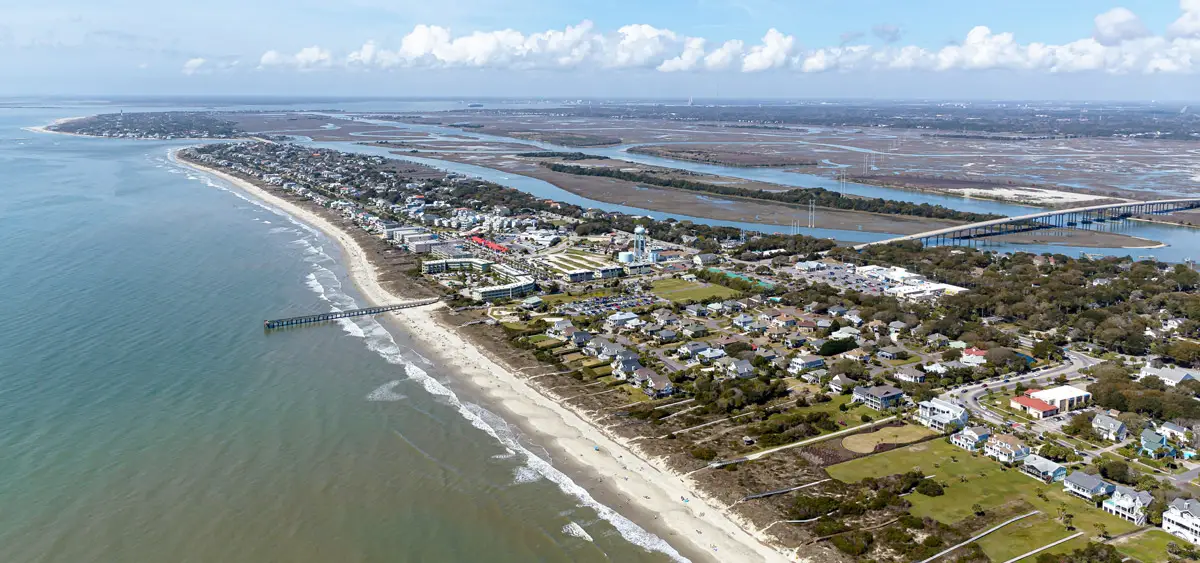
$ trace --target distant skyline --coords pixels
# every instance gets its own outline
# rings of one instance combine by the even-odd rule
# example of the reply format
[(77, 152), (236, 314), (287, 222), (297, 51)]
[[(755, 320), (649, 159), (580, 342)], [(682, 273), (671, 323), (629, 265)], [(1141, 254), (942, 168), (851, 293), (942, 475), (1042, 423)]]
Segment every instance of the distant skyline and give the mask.
[(1081, 0), (984, 2), (853, 0), (657, 0), (651, 3), (626, 0), (459, 0), (441, 3), (373, 0), (268, 2), (153, 3), (146, 0), (112, 0), (102, 3), (65, 0), (50, 5), (7, 1), (0, 32), (0, 95), (231, 94), (273, 95), (634, 97), (881, 98), (1192, 100), (1200, 97), (1200, 0), (1126, 0), (1118, 4)]

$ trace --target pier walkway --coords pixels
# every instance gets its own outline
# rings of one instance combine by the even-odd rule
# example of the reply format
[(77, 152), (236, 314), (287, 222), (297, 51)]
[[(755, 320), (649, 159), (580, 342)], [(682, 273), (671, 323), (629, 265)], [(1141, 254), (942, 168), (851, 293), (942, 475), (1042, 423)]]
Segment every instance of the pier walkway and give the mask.
[(438, 302), (438, 298), (425, 299), (386, 306), (373, 307), (344, 311), (331, 312), (304, 316), (264, 321), (264, 329), (273, 329), (328, 321), (343, 318), (377, 314), (397, 310), (428, 305)]

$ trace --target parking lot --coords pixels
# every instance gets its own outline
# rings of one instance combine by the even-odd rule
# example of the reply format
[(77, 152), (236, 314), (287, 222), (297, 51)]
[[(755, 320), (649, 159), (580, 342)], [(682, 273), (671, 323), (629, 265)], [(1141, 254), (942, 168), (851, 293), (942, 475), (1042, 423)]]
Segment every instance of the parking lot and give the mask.
[(829, 265), (826, 269), (796, 272), (799, 276), (811, 283), (824, 283), (842, 289), (849, 289), (873, 295), (882, 295), (887, 286), (884, 282), (854, 273), (852, 268), (845, 265)]
[(630, 296), (594, 297), (558, 306), (555, 311), (560, 314), (589, 316), (616, 312), (623, 310), (648, 306), (668, 302), (651, 294), (641, 294)]

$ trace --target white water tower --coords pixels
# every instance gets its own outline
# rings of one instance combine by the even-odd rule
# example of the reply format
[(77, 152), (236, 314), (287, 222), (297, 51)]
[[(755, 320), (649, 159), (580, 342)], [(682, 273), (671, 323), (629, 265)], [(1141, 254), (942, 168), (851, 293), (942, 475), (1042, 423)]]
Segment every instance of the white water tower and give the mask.
[(635, 229), (634, 234), (634, 255), (635, 261), (639, 263), (647, 261), (646, 229), (642, 225), (638, 225)]

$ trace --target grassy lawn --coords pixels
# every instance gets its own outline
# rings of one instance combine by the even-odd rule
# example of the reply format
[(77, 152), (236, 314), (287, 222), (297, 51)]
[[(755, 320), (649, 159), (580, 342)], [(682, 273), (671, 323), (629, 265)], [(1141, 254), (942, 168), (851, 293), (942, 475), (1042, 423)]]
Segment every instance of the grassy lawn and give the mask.
[(564, 345), (565, 341), (558, 340), (554, 339), (546, 339), (535, 344), (535, 347), (539, 349), (545, 349), (558, 347)]
[(586, 358), (587, 356), (581, 353), (577, 352), (573, 352), (564, 356), (561, 360), (566, 363), (577, 361)]
[(580, 365), (585, 368), (594, 368), (598, 366), (603, 366), (608, 364), (608, 361), (596, 358), (592, 358), (594, 359), (587, 361), (585, 361)]
[(625, 387), (631, 401), (636, 402), (647, 402), (651, 401), (651, 397), (648, 395), (641, 389), (631, 385)]
[(652, 287), (655, 294), (674, 302), (699, 301), (715, 297), (728, 298), (736, 296), (737, 292), (731, 289), (717, 285), (700, 283), (671, 278), (655, 281)]
[(593, 368), (594, 373), (598, 376), (608, 376), (614, 370), (610, 365), (605, 365), (597, 368)]
[(1074, 534), (1052, 520), (1052, 516), (1039, 514), (1015, 522), (977, 541), (980, 546), (991, 561), (1000, 562), (1006, 561), (1040, 547)]
[[(1065, 503), (1068, 512), (1074, 515), (1073, 526), (1089, 535), (1096, 535), (1095, 523), (1103, 523), (1109, 534), (1116, 535), (1136, 529), (1132, 524), (1106, 513), (1083, 500), (1064, 492), (1060, 483), (1046, 485), (1014, 469), (1003, 470), (1001, 465), (981, 455), (975, 456), (941, 440), (935, 440), (831, 466), (827, 470), (832, 477), (847, 482), (854, 482), (867, 477), (877, 477), (919, 469), (945, 485), (945, 494), (938, 497), (928, 497), (918, 494), (906, 497), (912, 504), (911, 513), (917, 516), (929, 516), (950, 526), (971, 515), (973, 505), (978, 504), (986, 511), (1014, 501), (1024, 501), (1040, 510), (1050, 518), (1056, 518), (1058, 507)], [(1058, 523), (1053, 523), (1059, 538), (1067, 536), (1065, 527)], [(1036, 495), (1039, 488), (1044, 489), (1045, 501)]]
[(1114, 544), (1121, 553), (1134, 558), (1144, 563), (1163, 561), (1167, 560), (1168, 556), (1166, 548), (1168, 543), (1174, 542), (1180, 545), (1187, 545), (1185, 541), (1161, 530), (1153, 529)]
[(910, 355), (910, 357), (906, 359), (902, 360), (885, 360), (885, 364), (895, 367), (900, 366), (919, 363), (922, 359), (919, 355)]
[(901, 444), (910, 443), (935, 434), (937, 434), (924, 426), (910, 425), (895, 427), (888, 427), (874, 432), (849, 436), (842, 439), (843, 447), (857, 453), (871, 453), (877, 445), (882, 443)]
[[(1016, 563), (1036, 563), (1037, 558), (1041, 553), (1058, 554), (1064, 554), (1072, 552), (1076, 550), (1085, 548), (1089, 542), (1087, 536), (1084, 535), (1058, 545), (1045, 551), (1020, 560)], [(1031, 546), (1022, 553), (1028, 552), (1037, 546)]]
[(545, 341), (551, 338), (543, 334), (539, 334), (528, 337), (527, 341), (534, 344)]

